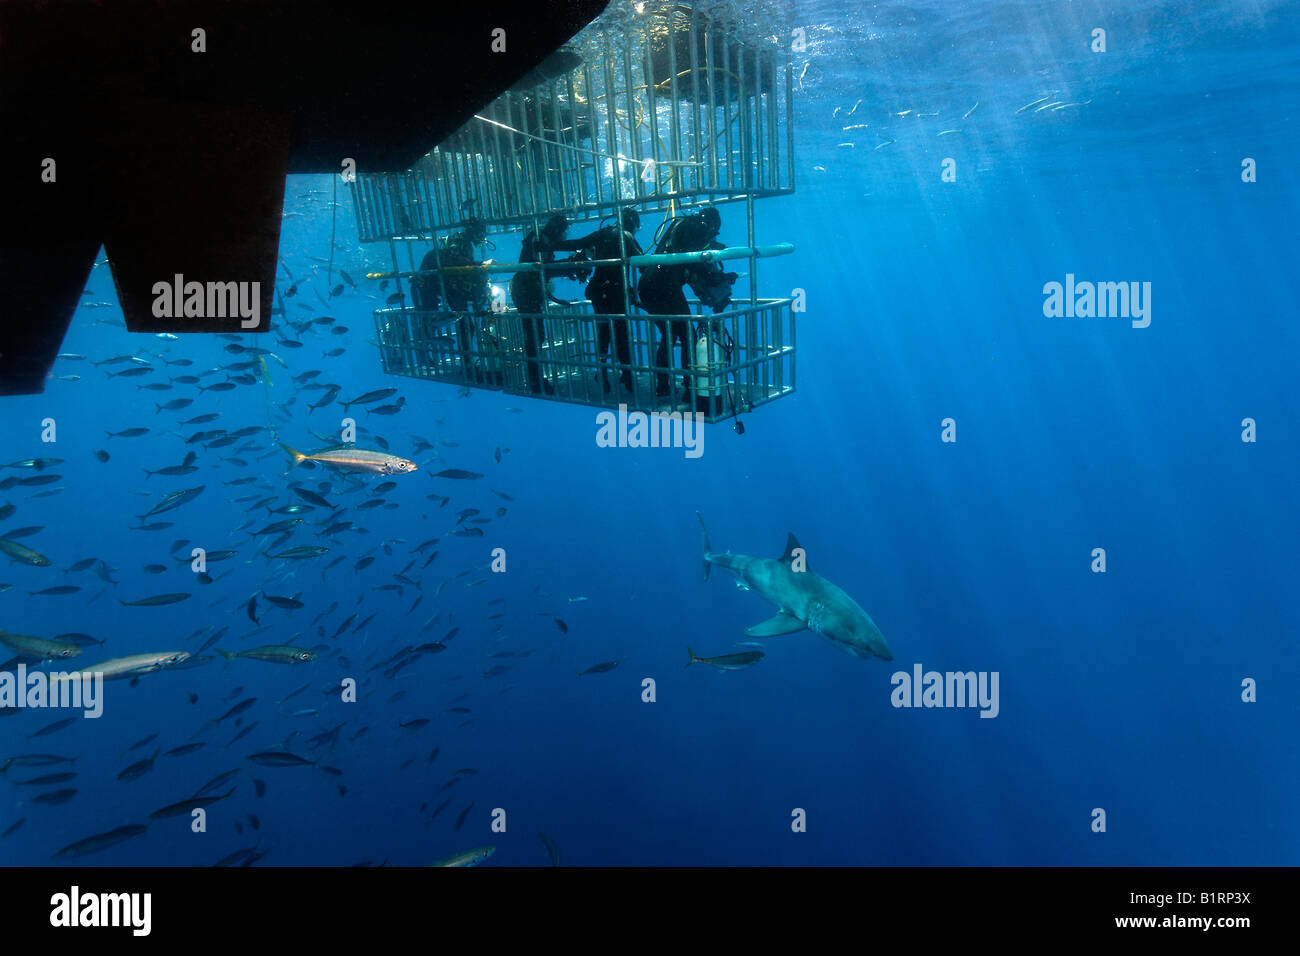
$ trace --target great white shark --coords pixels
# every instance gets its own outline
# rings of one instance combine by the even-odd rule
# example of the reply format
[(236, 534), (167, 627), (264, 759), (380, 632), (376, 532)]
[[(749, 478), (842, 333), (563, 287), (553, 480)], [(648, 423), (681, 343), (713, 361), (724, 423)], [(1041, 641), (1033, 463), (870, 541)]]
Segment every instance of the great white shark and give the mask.
[(734, 572), (739, 587), (753, 591), (778, 608), (777, 614), (762, 623), (746, 628), (745, 633), (752, 637), (770, 637), (810, 630), (857, 658), (867, 659), (874, 657), (889, 661), (893, 656), (883, 636), (869, 615), (843, 590), (806, 568), (806, 558), (794, 534), (790, 532), (783, 556), (773, 559), (713, 552), (702, 516), (697, 512), (703, 540), (704, 580), (708, 580), (711, 565), (715, 564)]

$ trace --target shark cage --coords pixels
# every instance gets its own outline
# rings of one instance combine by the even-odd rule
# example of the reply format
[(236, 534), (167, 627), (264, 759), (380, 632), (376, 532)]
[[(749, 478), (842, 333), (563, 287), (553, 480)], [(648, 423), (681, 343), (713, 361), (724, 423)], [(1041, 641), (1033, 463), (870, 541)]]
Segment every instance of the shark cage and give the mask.
[[(794, 192), (793, 91), (788, 13), (783, 4), (737, 3), (717, 1), (697, 4), (647, 2), (613, 8), (405, 172), (358, 174), (352, 188), (361, 242), (389, 242), (394, 269), (367, 277), (394, 283), (387, 307), (374, 312), (379, 351), (385, 372), (562, 402), (651, 412), (696, 411), (714, 423), (792, 393), (795, 387), (795, 332), (791, 298), (763, 298), (758, 293), (758, 260), (794, 251), (790, 243), (760, 245), (755, 234), (754, 201)], [(493, 238), (539, 230), (558, 212), (578, 237), (631, 208), (659, 230), (708, 206), (744, 210), (745, 242), (725, 247), (718, 240), (675, 252), (629, 249), (628, 233), (611, 227), (617, 249), (589, 262), (502, 262), (463, 255), (466, 248), (494, 249)], [(678, 267), (678, 277), (722, 268), (729, 260), (747, 260), (748, 274), (726, 273), (731, 296), (671, 296), (678, 310), (649, 314), (638, 307), (636, 273)], [(618, 292), (600, 313), (587, 298), (568, 302), (553, 296), (550, 279), (602, 267), (633, 279), (614, 282)], [(527, 275), (534, 292), (524, 304), (507, 297), (509, 274)], [(739, 231), (733, 215), (716, 238)]]

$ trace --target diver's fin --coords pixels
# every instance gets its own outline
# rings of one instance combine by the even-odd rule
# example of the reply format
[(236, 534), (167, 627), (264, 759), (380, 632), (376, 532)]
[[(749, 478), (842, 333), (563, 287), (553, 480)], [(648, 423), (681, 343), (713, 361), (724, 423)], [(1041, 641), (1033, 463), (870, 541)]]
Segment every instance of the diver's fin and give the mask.
[(701, 529), (704, 559), (703, 563), (704, 581), (709, 581), (710, 565), (708, 556), (711, 552), (711, 548), (707, 531), (701, 514), (697, 511), (697, 518)]
[(782, 563), (791, 564), (794, 559), (793, 552), (797, 549), (802, 550), (801, 546), (793, 533), (788, 533), (788, 537), (784, 552), (779, 559)]
[(790, 614), (781, 611), (771, 618), (759, 624), (746, 628), (745, 633), (752, 637), (772, 637), (801, 631), (807, 629), (807, 624)]

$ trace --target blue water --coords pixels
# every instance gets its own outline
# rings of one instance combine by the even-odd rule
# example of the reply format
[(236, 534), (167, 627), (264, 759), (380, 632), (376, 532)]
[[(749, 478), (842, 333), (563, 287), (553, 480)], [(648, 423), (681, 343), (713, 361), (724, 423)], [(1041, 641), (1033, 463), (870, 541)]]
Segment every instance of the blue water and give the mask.
[[(0, 492), (18, 511), (0, 527), (45, 526), (23, 542), (50, 556), (51, 568), (0, 568), (2, 628), (46, 637), (82, 631), (106, 641), (79, 662), (155, 650), (198, 650), (200, 627), (230, 625), (222, 649), (284, 642), (330, 649), (297, 668), (242, 659), (106, 685), (105, 716), (27, 740), (65, 712), (31, 711), (0, 721), (0, 757), (39, 751), (77, 757), (71, 802), (42, 807), (19, 781), (67, 768), (11, 768), (0, 782), (0, 829), (27, 818), (0, 846), (0, 862), (44, 865), (60, 846), (147, 817), (235, 767), (235, 795), (210, 809), (204, 834), (176, 816), (84, 863), (207, 865), (244, 846), (269, 851), (258, 865), (422, 864), (475, 846), (496, 846), (488, 865), (546, 865), (538, 830), (556, 841), (563, 864), (978, 864), (1292, 865), (1300, 861), (1295, 638), (1297, 401), (1294, 258), (1300, 30), (1293, 3), (969, 4), (931, 2), (846, 11), (836, 2), (801, 6), (811, 45), (797, 56), (797, 195), (758, 203), (760, 240), (794, 242), (798, 254), (761, 264), (761, 294), (807, 293), (798, 328), (798, 393), (747, 415), (745, 435), (712, 425), (698, 461), (675, 450), (599, 449), (593, 410), (383, 376), (371, 340), (379, 294), (362, 273), (390, 268), (385, 247), (358, 245), (349, 196), (340, 189), (334, 262), (360, 285), (324, 304), (332, 179), (291, 178), (281, 255), (300, 285), (289, 318), (333, 314), (348, 334), (315, 327), (295, 351), (263, 335), (271, 381), (220, 393), (135, 387), (239, 360), (215, 337), (171, 341), (124, 332), (106, 265), (92, 273), (86, 299), (62, 348), (87, 360), (59, 360), (45, 394), (6, 401), (5, 460), (58, 457), (61, 483)], [(290, 377), (317, 368), (347, 396), (396, 385), (408, 404), (396, 417), (353, 414), (401, 455), (420, 435), (439, 443), (374, 511), (354, 510), (369, 495), (321, 469), (293, 471), (311, 489), (324, 479), (364, 533), (342, 533), (330, 555), (278, 570), (237, 527), (282, 518), (228, 500), (258, 491), (290, 503), (284, 456), (265, 433), (222, 450), (182, 444), (196, 430), (270, 424), (299, 448), (338, 426), (339, 406), (309, 415)], [(852, 594), (885, 633), (895, 660), (856, 660), (808, 632), (768, 640), (760, 664), (737, 673), (685, 665), (688, 652), (724, 654), (773, 609), (718, 569), (703, 583), (695, 511), (705, 514), (715, 549), (776, 558), (793, 530), (815, 570)], [(1043, 285), (1081, 280), (1151, 282), (1151, 323), (1043, 317)], [(1000, 710), (892, 707), (891, 674), (924, 670), (998, 672)], [(167, 551), (180, 539), (241, 552), (202, 586)], [(206, 486), (161, 532), (127, 530), (162, 492)], [(112, 380), (89, 362), (146, 352), (195, 364)], [(385, 679), (374, 664), (455, 628), (446, 650)], [(128, 783), (115, 779), (127, 764), (195, 738), (208, 746)], [(286, 745), (342, 772), (257, 766), (246, 755)], [(259, 607), (266, 630), (251, 638), (246, 599), (260, 588), (304, 601), (300, 611)], [(238, 725), (202, 726), (249, 696), (254, 731), (227, 749)], [(482, 539), (448, 535), (462, 507), (494, 517)], [(118, 585), (62, 569), (93, 555), (115, 568)], [(172, 607), (124, 608), (117, 603), (171, 590), (195, 595)], [(194, 475), (146, 478), (141, 471), (177, 464), (190, 447), (200, 452)], [(424, 593), (377, 591), (412, 560)], [(722, 239), (743, 239), (739, 208), (726, 207)], [(429, 480), (442, 467), (486, 473), (479, 481)], [(305, 739), (343, 723), (336, 747), (312, 749)], [(334, 630), (353, 611), (373, 622), (332, 642)], [(1070, 108), (1015, 112), (1050, 91)], [(193, 396), (189, 409), (155, 414), (152, 402)], [(359, 679), (358, 703), (337, 699), (342, 676)], [(316, 511), (286, 547), (315, 542)], [(80, 584), (75, 595), (28, 597), (28, 590)], [(497, 546), (507, 550), (507, 573), (483, 572)], [(1089, 52), (1092, 28), (1107, 30), (1107, 53)], [(440, 537), (432, 566), (410, 550)], [(578, 678), (577, 671), (611, 659), (617, 670)], [(210, 410), (223, 416), (211, 425), (176, 424)], [(104, 438), (133, 425), (152, 429), (142, 438)], [(1259, 182), (1241, 182), (1243, 158), (1255, 159)], [(56, 420), (57, 442), (39, 441), (44, 418)], [(1242, 442), (1242, 419), (1257, 422), (1258, 441)], [(1106, 573), (1091, 571), (1093, 548), (1105, 548)], [(517, 253), (516, 237), (497, 241), (500, 259)], [(481, 771), (439, 792), (459, 767)], [(1258, 702), (1241, 701), (1245, 679), (1256, 681)]]

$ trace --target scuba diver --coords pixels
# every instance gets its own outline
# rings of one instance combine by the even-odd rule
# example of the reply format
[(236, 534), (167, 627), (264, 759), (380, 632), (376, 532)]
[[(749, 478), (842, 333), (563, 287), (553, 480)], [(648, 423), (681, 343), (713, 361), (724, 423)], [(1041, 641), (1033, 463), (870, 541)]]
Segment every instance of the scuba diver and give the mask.
[[(685, 265), (659, 265), (643, 268), (638, 288), (641, 307), (650, 314), (680, 316), (684, 318), (655, 321), (659, 338), (654, 364), (661, 368), (671, 368), (670, 350), (680, 342), (681, 367), (685, 373), (691, 368), (693, 344), (688, 318), (690, 311), (682, 288), (688, 283), (702, 304), (710, 306), (715, 313), (728, 307), (733, 284), (739, 277), (737, 273), (723, 271), (720, 263), (701, 263)], [(722, 226), (717, 208), (708, 206), (698, 212), (669, 220), (653, 250), (656, 255), (726, 248), (716, 240)], [(672, 394), (668, 372), (658, 372), (656, 382), (656, 397), (668, 397)], [(684, 374), (682, 401), (691, 402), (690, 374)]]
[[(515, 273), (510, 282), (510, 292), (517, 311), (522, 319), (525, 345), (527, 381), (530, 393), (554, 394), (554, 385), (543, 380), (539, 363), (539, 348), (545, 337), (544, 321), (541, 315), (545, 298), (560, 305), (570, 304), (555, 297), (552, 291), (552, 277), (558, 275), (583, 281), (591, 271), (578, 265), (573, 270), (548, 272), (545, 279), (537, 269)], [(520, 263), (527, 262), (554, 263), (556, 252), (580, 252), (584, 240), (565, 240), (570, 221), (562, 213), (554, 213), (539, 230), (530, 231), (524, 238), (519, 259)], [(571, 257), (567, 262), (581, 263), (586, 255)]]
[[(437, 311), (443, 307), (438, 271), (439, 267), (476, 266), (480, 264), (474, 252), (476, 246), (490, 247), (485, 224), (481, 219), (470, 218), (460, 232), (442, 238), (424, 257), (420, 266), (421, 275), (412, 280), (412, 292), (415, 305), (418, 310)], [(467, 377), (482, 381), (482, 372), (474, 370), (471, 359), (472, 313), (486, 312), (490, 299), (490, 290), (486, 273), (475, 271), (460, 273), (443, 273), (441, 287), (446, 294), (445, 308), (462, 314), (456, 320), (456, 336), (463, 369)]]
[[(640, 215), (628, 207), (619, 213), (617, 223), (609, 223), (578, 242), (592, 260), (620, 259), (626, 251), (626, 256), (641, 255), (643, 251), (634, 237), (640, 226)], [(585, 291), (596, 315), (625, 315), (625, 288), (631, 294), (630, 304), (636, 304), (635, 292), (628, 287), (628, 268), (625, 264), (595, 267)], [(620, 382), (630, 393), (633, 389), (628, 319), (597, 320), (597, 360), (603, 366), (613, 340), (618, 363), (624, 367), (620, 374)], [(608, 395), (611, 390), (608, 369), (602, 366), (601, 377), (603, 392)], [(622, 233), (622, 249), (620, 245), (620, 226)]]

